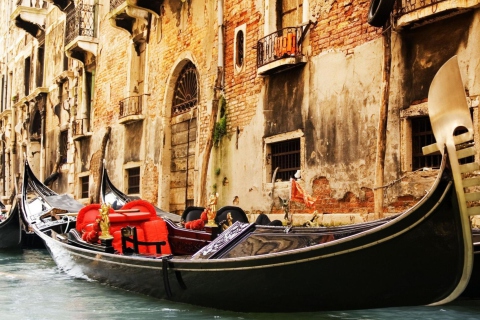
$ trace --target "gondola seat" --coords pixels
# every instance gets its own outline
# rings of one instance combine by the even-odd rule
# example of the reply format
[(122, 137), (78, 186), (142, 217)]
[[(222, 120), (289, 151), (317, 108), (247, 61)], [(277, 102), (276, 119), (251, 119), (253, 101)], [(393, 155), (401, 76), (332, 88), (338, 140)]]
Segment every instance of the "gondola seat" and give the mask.
[[(164, 220), (159, 218), (155, 220), (144, 222), (142, 228), (143, 226), (145, 237), (145, 242), (155, 242), (164, 241), (167, 243), (161, 247), (161, 251), (162, 249), (162, 254), (172, 254), (171, 248), (168, 241), (168, 231), (166, 223)], [(153, 246), (147, 246), (146, 248), (148, 253), (156, 253), (156, 248)]]
[[(93, 223), (95, 223), (96, 218), (99, 216), (99, 210), (102, 206), (99, 204), (91, 204), (86, 206), (79, 210), (77, 217), (76, 224), (76, 229), (80, 232), (89, 231), (92, 229)], [(109, 210), (109, 215), (113, 213), (115, 211), (112, 209)]]
[(245, 223), (249, 223), (249, 221), (247, 216), (245, 212), (240, 207), (232, 206), (224, 206), (217, 210), (217, 212), (215, 220), (217, 224), (219, 224), (227, 220), (227, 216), (230, 212), (232, 217), (233, 223), (239, 221)]
[(122, 236), (121, 240), (122, 244), (122, 252), (125, 254), (132, 254), (145, 253), (155, 255), (161, 254), (162, 256), (171, 254), (166, 246), (168, 246), (168, 241), (160, 239), (156, 240), (147, 240), (145, 241), (141, 239), (139, 231), (136, 227), (126, 227), (121, 230)]
[(181, 220), (185, 222), (193, 221), (199, 219), (200, 219), (200, 217), (205, 208), (203, 207), (190, 206), (186, 208), (182, 214)]
[[(118, 253), (123, 253), (122, 237), (121, 230), (121, 229), (117, 230), (112, 233), (113, 238), (112, 245), (116, 251), (120, 252)], [(138, 227), (134, 227), (136, 228), (137, 237), (138, 241), (145, 241), (144, 230)], [(139, 247), (139, 253), (147, 253), (147, 248), (144, 246), (141, 247)]]
[(150, 213), (150, 217), (156, 217), (157, 215), (155, 208), (152, 204), (144, 200), (138, 199), (140, 200), (134, 200), (127, 203), (120, 209), (122, 210), (137, 209), (141, 212), (146, 212)]

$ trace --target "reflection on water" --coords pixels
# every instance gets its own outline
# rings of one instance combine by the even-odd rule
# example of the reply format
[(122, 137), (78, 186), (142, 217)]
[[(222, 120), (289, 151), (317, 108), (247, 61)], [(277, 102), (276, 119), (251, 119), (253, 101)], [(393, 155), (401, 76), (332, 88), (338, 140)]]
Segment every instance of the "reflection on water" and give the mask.
[(372, 320), (381, 319), (396, 319), (400, 320), (417, 319), (427, 320), (448, 319), (466, 320), (471, 319), (480, 319), (480, 301), (457, 301), (448, 305), (433, 307), (418, 307), (349, 311), (306, 313), (284, 314), (248, 314), (227, 312), (160, 300), (108, 287), (92, 281), (74, 279), (59, 271), (46, 250), (0, 251), (0, 319), (7, 319), (129, 319), (266, 319), (346, 319)]

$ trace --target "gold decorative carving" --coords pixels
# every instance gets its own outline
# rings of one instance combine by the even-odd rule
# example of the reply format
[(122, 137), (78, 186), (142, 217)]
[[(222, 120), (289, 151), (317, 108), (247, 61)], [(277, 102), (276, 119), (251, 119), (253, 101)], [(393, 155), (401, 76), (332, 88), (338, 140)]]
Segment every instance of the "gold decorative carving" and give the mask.
[(106, 203), (102, 204), (100, 209), (99, 209), (101, 217), (99, 223), (102, 234), (99, 238), (99, 239), (103, 239), (105, 240), (109, 239), (113, 239), (113, 237), (109, 232), (110, 227), (109, 214), (110, 204)]

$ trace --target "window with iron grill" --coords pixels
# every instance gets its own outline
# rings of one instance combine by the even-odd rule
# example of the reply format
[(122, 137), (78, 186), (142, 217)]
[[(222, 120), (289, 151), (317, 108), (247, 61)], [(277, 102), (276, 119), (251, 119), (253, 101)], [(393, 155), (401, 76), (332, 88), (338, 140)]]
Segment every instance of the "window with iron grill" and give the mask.
[(62, 164), (67, 163), (68, 142), (68, 130), (64, 130), (66, 131), (61, 131), (60, 136), (60, 148), (61, 162)]
[(137, 167), (133, 168), (127, 169), (128, 183), (127, 193), (130, 194), (139, 194), (140, 192), (140, 167)]
[(81, 193), (80, 198), (88, 198), (89, 196), (89, 176), (85, 176), (80, 178), (81, 189)]
[[(432, 144), (436, 142), (431, 126), (430, 120), (428, 116), (427, 116), (413, 118), (411, 119), (412, 131), (412, 170), (417, 170), (426, 167), (432, 167), (436, 168), (440, 167), (441, 161), (441, 154), (427, 155), (423, 155), (422, 147)], [(460, 160), (461, 164), (472, 162), (474, 161), (474, 157), (472, 156)], [(453, 134), (458, 135), (466, 132), (466, 128), (457, 128)]]
[(270, 144), (271, 158), (271, 172), (274, 172), (277, 167), (279, 168), (276, 174), (275, 180), (288, 181), (293, 177), (297, 170), (300, 170), (300, 139), (293, 139)]

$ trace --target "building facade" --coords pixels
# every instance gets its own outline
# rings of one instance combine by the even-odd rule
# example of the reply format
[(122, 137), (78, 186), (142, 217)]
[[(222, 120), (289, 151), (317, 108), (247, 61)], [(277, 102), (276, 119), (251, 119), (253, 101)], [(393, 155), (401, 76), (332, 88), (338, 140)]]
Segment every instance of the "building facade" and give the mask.
[[(1, 3), (0, 73), (2, 77), (1, 103), (2, 165), (0, 190), (4, 201), (10, 199), (20, 176), (23, 161), (28, 160), (39, 177), (59, 193), (68, 193), (86, 203), (99, 201), (100, 168), (105, 165), (114, 184), (126, 193), (139, 196), (171, 212), (181, 213), (187, 205), (204, 206), (210, 192), (219, 192), (218, 205), (238, 205), (251, 214), (282, 212), (280, 198), (289, 198), (290, 180), (299, 169), (303, 188), (317, 199), (313, 209), (298, 203), (290, 203), (292, 212), (317, 212), (350, 214), (351, 219), (365, 219), (374, 212), (374, 193), (377, 187), (379, 141), (385, 145), (383, 213), (400, 212), (415, 203), (429, 187), (439, 164), (439, 156), (422, 156), (420, 147), (433, 143), (427, 108), (428, 87), (438, 68), (452, 56), (458, 55), (467, 96), (476, 128), (478, 117), (480, 54), (476, 41), (480, 32), (480, 12), (477, 1), (428, 0), (419, 7), (411, 0), (397, 1), (386, 27), (374, 27), (367, 22), (370, 1), (216, 0), (8, 0)], [(386, 122), (386, 137), (379, 136), (382, 121)]]

